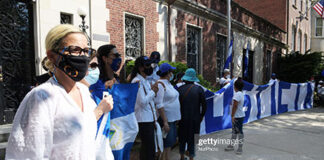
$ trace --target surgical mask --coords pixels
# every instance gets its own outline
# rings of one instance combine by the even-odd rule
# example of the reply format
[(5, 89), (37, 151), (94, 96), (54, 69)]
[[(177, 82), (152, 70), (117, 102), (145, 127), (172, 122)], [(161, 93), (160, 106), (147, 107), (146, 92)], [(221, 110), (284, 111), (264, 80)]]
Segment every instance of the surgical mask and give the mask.
[(227, 75), (226, 78), (230, 79), (230, 75)]
[(88, 68), (88, 74), (89, 75), (85, 76), (85, 80), (91, 85), (95, 84), (98, 80), (99, 78), (100, 72), (98, 67), (95, 68), (97, 69)]
[(113, 61), (110, 67), (111, 67), (114, 72), (118, 71), (119, 67), (120, 69), (121, 61), (122, 60), (119, 56), (118, 58), (113, 59)]
[(151, 67), (147, 68), (144, 68), (144, 73), (148, 76), (152, 75), (153, 71), (153, 68)]
[(171, 77), (170, 77), (169, 81), (172, 81), (174, 79), (174, 75), (175, 74), (171, 73)]
[(154, 68), (155, 68), (159, 65), (157, 63), (153, 63), (152, 66)]
[(87, 72), (90, 59), (86, 56), (81, 56), (65, 55), (57, 53), (58, 54), (61, 56), (62, 56), (62, 58), (57, 67), (61, 70), (73, 80), (77, 82), (81, 80), (85, 77)]

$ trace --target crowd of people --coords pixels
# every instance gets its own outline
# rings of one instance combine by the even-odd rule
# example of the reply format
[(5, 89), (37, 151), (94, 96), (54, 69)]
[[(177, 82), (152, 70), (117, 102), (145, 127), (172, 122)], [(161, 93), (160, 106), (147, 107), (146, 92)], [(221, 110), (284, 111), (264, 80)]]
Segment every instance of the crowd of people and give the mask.
[[(101, 46), (96, 50), (88, 47), (87, 36), (77, 28), (71, 25), (64, 24), (52, 28), (47, 35), (45, 43), (47, 58), (43, 63), (48, 73), (39, 77), (39, 84), (29, 92), (21, 103), (15, 117), (6, 152), (6, 159), (96, 159), (97, 155), (96, 148), (96, 140), (97, 124), (102, 118), (105, 113), (109, 114), (114, 105), (112, 96), (103, 94), (103, 90), (109, 90), (115, 84), (122, 83), (116, 72), (121, 68), (122, 59), (115, 46), (109, 44)], [(138, 135), (141, 141), (140, 160), (152, 160), (157, 158), (165, 160), (170, 159), (171, 147), (175, 145), (178, 138), (180, 159), (184, 159), (186, 149), (191, 160), (195, 158), (195, 146), (194, 135), (199, 133), (201, 124), (207, 108), (203, 88), (198, 84), (199, 80), (195, 70), (190, 68), (183, 73), (173, 75), (176, 68), (167, 63), (159, 65), (160, 55), (157, 51), (151, 53), (150, 57), (144, 56), (138, 57), (135, 61), (135, 65), (131, 73), (126, 80), (131, 83), (139, 83), (135, 107), (135, 114), (139, 129)], [(243, 80), (239, 79), (235, 82), (235, 93), (233, 101), (232, 119), (233, 125), (233, 140), (238, 135), (238, 139), (243, 139), (243, 132), (242, 128), (244, 115), (242, 97)], [(163, 146), (155, 139), (159, 127), (161, 129), (163, 140)], [(222, 85), (229, 83), (229, 71), (225, 69)], [(115, 159), (109, 147), (110, 159)], [(238, 152), (242, 152), (242, 145), (240, 145)], [(176, 86), (171, 85), (175, 78)], [(234, 148), (230, 145), (228, 151)]]

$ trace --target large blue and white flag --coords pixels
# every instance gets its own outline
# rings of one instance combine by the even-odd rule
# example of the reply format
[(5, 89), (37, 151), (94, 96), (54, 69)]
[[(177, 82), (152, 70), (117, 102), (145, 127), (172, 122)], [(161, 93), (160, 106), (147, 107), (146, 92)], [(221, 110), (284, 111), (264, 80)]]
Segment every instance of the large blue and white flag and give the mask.
[(232, 56), (233, 44), (233, 40), (231, 40), (231, 42), (229, 46), (228, 51), (227, 58), (225, 62), (224, 69), (229, 69), (229, 67), (232, 61)]
[[(245, 93), (244, 104), (245, 117), (244, 122), (245, 123), (251, 122), (262, 118), (286, 112), (301, 110), (312, 108), (313, 103), (313, 99), (314, 83), (289, 83), (281, 81), (278, 81), (264, 85), (255, 85), (244, 81), (244, 85), (243, 92)], [(231, 106), (232, 100), (234, 93), (234, 80), (233, 80), (223, 88), (215, 93), (214, 97), (207, 98), (207, 110), (204, 119), (201, 124), (200, 135), (207, 134), (217, 131), (230, 128), (232, 127), (231, 118)]]
[[(96, 139), (97, 147), (97, 159), (109, 160), (109, 152), (113, 154), (113, 158), (116, 160), (130, 160), (130, 155), (131, 149), (136, 137), (138, 130), (138, 126), (134, 111), (136, 100), (138, 88), (138, 83), (133, 83), (131, 84), (117, 84), (113, 85), (112, 89), (108, 90), (112, 96), (114, 101), (114, 108), (109, 114), (105, 114), (98, 122), (98, 131)], [(97, 94), (93, 93), (94, 99), (98, 99), (98, 97), (102, 97), (102, 91), (106, 91), (107, 89), (98, 90), (99, 87), (97, 87)]]
[(245, 55), (244, 66), (244, 77), (248, 77), (248, 70), (249, 66), (248, 68), (249, 62), (248, 64), (249, 60), (249, 56), (250, 42), (249, 44), (248, 42), (247, 47)]

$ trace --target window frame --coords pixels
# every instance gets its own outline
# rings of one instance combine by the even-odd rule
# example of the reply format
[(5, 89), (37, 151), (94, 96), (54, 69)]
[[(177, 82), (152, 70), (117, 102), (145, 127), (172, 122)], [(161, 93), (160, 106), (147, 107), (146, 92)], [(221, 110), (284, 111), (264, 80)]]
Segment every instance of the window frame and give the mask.
[[(74, 18), (73, 14), (65, 12), (60, 12), (60, 24), (69, 24), (73, 25), (74, 23), (74, 21), (73, 16)], [(65, 16), (69, 16), (71, 20), (71, 23), (62, 23), (62, 15)]]
[(292, 35), (290, 36), (292, 36), (291, 40), (292, 46), (292, 51), (295, 51), (296, 45), (296, 29), (295, 25), (292, 25), (292, 33), (291, 31)]
[(203, 29), (203, 28), (199, 26), (189, 23), (186, 22), (185, 31), (185, 59), (187, 63), (188, 66), (188, 45), (187, 47), (188, 39), (188, 27), (190, 27), (198, 29), (200, 33), (199, 40), (199, 46), (198, 61), (197, 59), (198, 63), (198, 67), (197, 71), (195, 67), (195, 69), (197, 73), (198, 74), (203, 75), (203, 51), (202, 53), (203, 49), (203, 34), (202, 36), (203, 32), (202, 33)]
[(126, 25), (126, 17), (132, 17), (137, 19), (141, 19), (142, 21), (142, 44), (141, 44), (143, 48), (142, 49), (141, 55), (139, 56), (141, 56), (145, 55), (146, 51), (146, 42), (145, 44), (146, 38), (146, 27), (145, 23), (146, 25), (145, 17), (128, 12), (124, 12), (123, 21), (123, 30), (124, 46), (124, 61), (129, 60), (134, 60), (138, 57), (135, 57), (127, 56), (126, 51), (126, 46), (127, 48), (126, 41), (126, 29), (125, 31)]
[[(316, 17), (315, 20), (315, 33), (314, 31), (315, 37), (323, 37), (323, 19), (320, 17)], [(317, 33), (317, 29), (320, 28), (321, 30), (321, 35), (318, 36)], [(318, 24), (318, 20), (321, 20), (322, 21), (322, 25), (320, 26), (316, 25)]]

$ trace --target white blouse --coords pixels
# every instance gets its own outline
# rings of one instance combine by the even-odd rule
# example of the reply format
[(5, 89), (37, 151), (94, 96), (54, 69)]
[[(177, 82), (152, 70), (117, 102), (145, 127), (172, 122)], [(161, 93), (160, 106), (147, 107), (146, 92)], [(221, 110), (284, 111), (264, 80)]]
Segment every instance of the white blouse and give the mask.
[[(139, 87), (136, 100), (135, 109), (135, 115), (138, 123), (139, 122), (154, 122), (153, 115), (154, 112), (155, 121), (157, 119), (156, 114), (155, 106), (154, 101), (155, 94), (153, 90), (151, 90), (151, 87), (148, 80), (147, 80), (139, 74), (137, 74), (137, 76), (132, 80), (132, 84), (133, 83), (139, 82)], [(152, 111), (153, 108), (153, 114)]]
[(12, 130), (8, 141), (8, 145), (6, 151), (6, 159), (28, 159), (39, 160), (43, 159), (60, 160), (65, 160), (69, 159), (74, 160), (95, 160), (95, 139), (97, 127), (96, 119), (94, 114), (94, 110), (96, 106), (95, 102), (91, 98), (88, 87), (78, 82), (76, 84), (81, 93), (84, 109), (83, 113), (74, 100), (67, 93), (64, 88), (51, 78), (49, 81), (35, 88), (28, 93), (20, 105), (14, 119)]
[(163, 107), (167, 118), (168, 120), (168, 122), (173, 122), (181, 119), (180, 109), (179, 94), (178, 92), (168, 80), (161, 79), (157, 81), (164, 83), (163, 84), (165, 85), (165, 89), (160, 83), (158, 84), (159, 90), (155, 99), (155, 101), (157, 108), (159, 108)]

